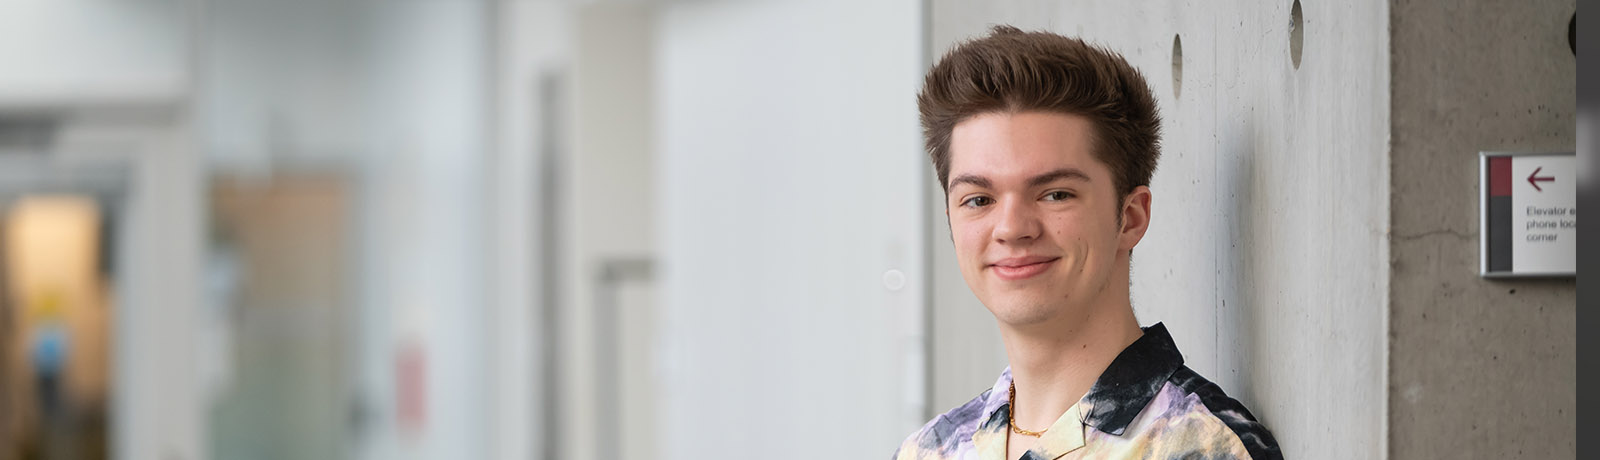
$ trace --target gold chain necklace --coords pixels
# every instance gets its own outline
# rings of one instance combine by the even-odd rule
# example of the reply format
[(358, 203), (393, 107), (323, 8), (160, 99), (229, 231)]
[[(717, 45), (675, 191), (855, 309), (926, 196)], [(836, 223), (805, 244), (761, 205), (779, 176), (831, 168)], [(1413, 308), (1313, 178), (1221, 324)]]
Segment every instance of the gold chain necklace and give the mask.
[(1016, 403), (1015, 402), (1015, 386), (1014, 381), (1010, 384), (1009, 393), (1009, 401), (1010, 409), (1008, 412), (1008, 422), (1012, 431), (1018, 434), (1038, 438), (1049, 429), (1037, 431), (1031, 431), (1019, 428), (1015, 422)]

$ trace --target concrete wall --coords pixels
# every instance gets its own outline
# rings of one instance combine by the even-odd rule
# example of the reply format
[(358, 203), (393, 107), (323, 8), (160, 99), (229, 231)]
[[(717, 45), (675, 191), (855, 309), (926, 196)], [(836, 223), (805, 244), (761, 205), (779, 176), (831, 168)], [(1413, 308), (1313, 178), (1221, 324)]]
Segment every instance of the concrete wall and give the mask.
[(1392, 96), (1391, 301), (1389, 400), (1390, 454), (1395, 458), (1575, 458), (1576, 281), (1572, 280), (1486, 280), (1475, 275), (1479, 254), (1477, 151), (1573, 151), (1576, 146), (1576, 62), (1567, 41), (1567, 27), (1577, 5), (1572, 0), (1544, 0), (1525, 2), (1457, 1), (1391, 1)]
[[(1291, 56), (1291, 2), (1084, 2), (1072, 5), (1031, 1), (934, 1), (930, 45), (935, 54), (997, 22), (1079, 36), (1120, 52), (1145, 74), (1157, 96), (1164, 119), (1163, 157), (1153, 182), (1153, 225), (1133, 257), (1133, 302), (1141, 323), (1166, 322), (1190, 366), (1244, 403), (1275, 432), (1287, 458), (1379, 458), (1384, 455), (1388, 183), (1388, 5), (1310, 2), (1303, 5), (1303, 50), (1297, 67)], [(951, 276), (935, 289), (933, 343), (959, 343), (970, 350), (934, 349), (935, 413), (980, 393), (1004, 364), (988, 315), (966, 293), (948, 249), (935, 254), (935, 277)], [(936, 221), (934, 242), (949, 241), (944, 223)], [(1181, 41), (1181, 57), (1174, 57), (1175, 41)]]

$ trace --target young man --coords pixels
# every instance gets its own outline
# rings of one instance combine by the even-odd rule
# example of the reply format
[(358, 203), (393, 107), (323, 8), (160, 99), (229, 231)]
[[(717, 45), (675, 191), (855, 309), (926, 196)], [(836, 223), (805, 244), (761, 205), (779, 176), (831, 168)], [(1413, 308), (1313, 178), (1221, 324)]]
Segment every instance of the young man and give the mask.
[(998, 25), (989, 36), (958, 45), (928, 72), (918, 102), (928, 150), (946, 195), (946, 211), (960, 268), (969, 287), (997, 319), (1010, 364), (992, 388), (965, 404), (935, 418), (901, 444), (898, 459), (1051, 460), (1063, 458), (1281, 458), (1274, 438), (1242, 405), (1186, 366), (1163, 324), (1140, 329), (1129, 301), (1129, 257), (1150, 224), (1152, 194), (1148, 185), (1159, 155), (1159, 119), (1153, 97), (1142, 76), (1118, 55), (1071, 38)]

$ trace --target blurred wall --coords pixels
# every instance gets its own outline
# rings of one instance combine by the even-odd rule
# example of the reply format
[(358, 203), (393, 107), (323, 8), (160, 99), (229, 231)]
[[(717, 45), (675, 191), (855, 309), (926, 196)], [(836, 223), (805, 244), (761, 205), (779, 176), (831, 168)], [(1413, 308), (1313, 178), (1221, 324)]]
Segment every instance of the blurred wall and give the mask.
[[(353, 317), (333, 353), (350, 355), (347, 379), (328, 391), (344, 395), (337, 399), (345, 453), (354, 458), (484, 458), (492, 451), (490, 393), (500, 382), (491, 378), (491, 314), (501, 311), (488, 276), (497, 260), (490, 257), (489, 196), (497, 182), (485, 179), (502, 158), (492, 154), (493, 41), (496, 29), (487, 3), (413, 1), (384, 3), (299, 1), (267, 2), (221, 0), (204, 3), (194, 112), (208, 169), (233, 173), (269, 175), (286, 170), (328, 171), (352, 182), (352, 208), (355, 299), (343, 311)], [(416, 376), (401, 377), (400, 362), (420, 362)], [(415, 391), (418, 410), (402, 410), (407, 388)], [(234, 453), (221, 442), (206, 456), (224, 456)]]
[[(550, 199), (560, 202), (557, 212), (544, 214), (556, 230), (559, 279), (556, 308), (559, 327), (553, 330), (561, 350), (556, 359), (560, 397), (553, 402), (561, 423), (547, 437), (562, 458), (656, 459), (660, 453), (652, 451), (659, 428), (649, 414), (653, 401), (628, 397), (640, 391), (652, 392), (657, 386), (648, 371), (626, 380), (628, 364), (640, 359), (653, 362), (652, 349), (623, 348), (630, 338), (649, 340), (656, 328), (649, 299), (620, 299), (621, 267), (653, 262), (657, 254), (656, 193), (654, 146), (655, 125), (652, 46), (655, 10), (651, 5), (601, 2), (574, 8), (575, 52), (570, 74), (557, 87), (570, 93), (570, 106), (562, 108), (572, 121), (559, 127), (571, 134), (569, 148), (552, 152), (559, 175)], [(655, 281), (647, 269), (630, 274), (629, 285), (652, 286)]]
[(0, 63), (4, 63), (5, 71), (0, 73), (0, 106), (8, 108), (20, 106), (57, 109), (85, 104), (101, 106), (148, 102), (170, 98), (186, 91), (189, 81), (187, 48), (189, 3), (177, 0), (164, 0), (133, 3), (90, 0), (53, 1), (49, 0), (18, 0), (6, 2), (0, 15)]
[(1389, 420), (1390, 454), (1395, 458), (1574, 458), (1576, 454), (1576, 280), (1479, 279), (1478, 151), (1567, 152), (1576, 150), (1576, 59), (1568, 40), (1568, 26), (1577, 6), (1573, 0), (1543, 0), (1524, 2), (1456, 1), (1391, 1), (1393, 89), (1391, 233)]
[(208, 456), (216, 458), (284, 458), (317, 459), (349, 458), (350, 419), (347, 383), (357, 366), (348, 350), (352, 297), (351, 211), (348, 180), (340, 174), (296, 172), (272, 177), (222, 176), (209, 183), (209, 249), (207, 287), (215, 287), (199, 320), (202, 337), (212, 340), (197, 346), (199, 359), (213, 375), (215, 388), (208, 388)]
[[(414, 428), (380, 426), (366, 453), (371, 458), (485, 458), (492, 452), (489, 424), (496, 406), (491, 398), (490, 301), (488, 277), (495, 248), (484, 242), (490, 237), (487, 176), (496, 164), (491, 161), (491, 40), (494, 35), (489, 5), (476, 2), (410, 1), (372, 9), (378, 20), (374, 89), (379, 92), (373, 129), (367, 133), (382, 184), (371, 190), (376, 218), (364, 229), (373, 243), (373, 316), (367, 333), (387, 340), (366, 361), (377, 378), (393, 378), (395, 357), (413, 340), (425, 349), (425, 422)], [(378, 401), (392, 401), (392, 386), (377, 386)], [(376, 414), (392, 417), (391, 407)]]
[[(984, 33), (992, 23), (1006, 23), (1082, 37), (1119, 52), (1143, 72), (1158, 99), (1163, 119), (1163, 156), (1153, 181), (1153, 224), (1132, 259), (1133, 305), (1142, 325), (1165, 322), (1190, 366), (1244, 403), (1274, 431), (1288, 458), (1377, 458), (1384, 457), (1388, 259), (1389, 66), (1387, 5), (1382, 3), (1304, 2), (1302, 23), (1294, 22), (1290, 2), (988, 2), (935, 0), (933, 4), (931, 51), (938, 56), (959, 40)], [(955, 280), (937, 284), (934, 307), (934, 344), (976, 348), (951, 352), (936, 347), (934, 361), (935, 414), (981, 393), (1005, 364), (990, 315), (965, 292), (950, 248), (941, 245), (934, 254), (934, 274)], [(1291, 49), (1292, 26), (1301, 26), (1303, 49), (1297, 67)], [(944, 222), (932, 222), (938, 243), (949, 241)]]
[(775, 459), (878, 459), (890, 456), (903, 438), (925, 422), (922, 316), (925, 288), (923, 188), (927, 179), (913, 100), (923, 72), (922, 5), (916, 0), (865, 2), (833, 1), (685, 2), (664, 6), (655, 28), (656, 165), (658, 224), (662, 374), (658, 458), (673, 460), (757, 457)]
[(555, 316), (556, 245), (558, 222), (545, 218), (563, 208), (553, 195), (556, 155), (570, 144), (569, 99), (563, 83), (570, 79), (576, 6), (569, 2), (537, 0), (495, 1), (493, 107), (495, 112), (492, 161), (484, 179), (491, 192), (486, 198), (492, 251), (490, 289), (492, 301), (490, 358), (496, 364), (489, 369), (493, 402), (491, 438), (494, 459), (562, 458), (554, 448), (563, 425), (555, 412), (558, 376), (553, 358), (559, 351), (553, 332), (563, 327), (550, 321)]
[[(120, 312), (110, 325), (112, 452), (121, 458), (196, 458), (202, 448), (201, 411), (191, 361), (183, 359), (193, 347), (192, 320), (198, 301), (201, 214), (195, 149), (186, 141), (191, 129), (179, 109), (191, 92), (191, 6), (181, 1), (122, 2), (25, 0), (0, 4), (0, 111), (0, 116), (48, 120), (52, 127), (43, 151), (24, 152), (48, 167), (32, 171), (86, 167), (110, 171), (114, 181), (126, 185), (111, 191), (123, 211), (115, 237), (113, 294)], [(14, 176), (16, 169), (8, 169), (7, 185), (74, 181), (68, 173), (52, 178)], [(158, 261), (160, 270), (145, 265)]]

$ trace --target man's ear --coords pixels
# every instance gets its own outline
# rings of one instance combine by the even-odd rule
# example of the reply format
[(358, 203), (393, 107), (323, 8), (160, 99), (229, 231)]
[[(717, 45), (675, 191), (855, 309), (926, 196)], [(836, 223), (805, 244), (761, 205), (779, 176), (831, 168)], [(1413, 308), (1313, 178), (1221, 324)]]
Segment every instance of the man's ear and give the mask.
[(1142, 239), (1150, 224), (1152, 194), (1148, 186), (1138, 186), (1125, 197), (1120, 212), (1122, 226), (1119, 237), (1119, 249), (1131, 251)]

